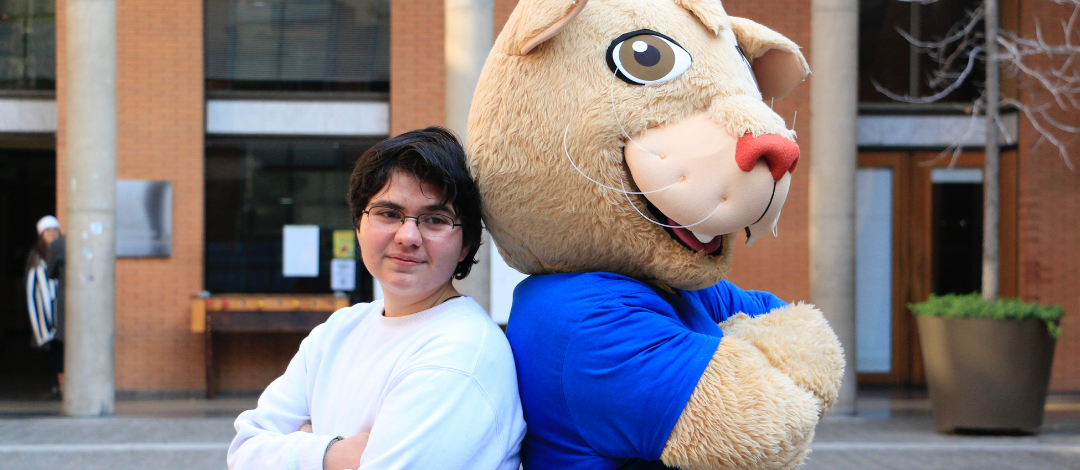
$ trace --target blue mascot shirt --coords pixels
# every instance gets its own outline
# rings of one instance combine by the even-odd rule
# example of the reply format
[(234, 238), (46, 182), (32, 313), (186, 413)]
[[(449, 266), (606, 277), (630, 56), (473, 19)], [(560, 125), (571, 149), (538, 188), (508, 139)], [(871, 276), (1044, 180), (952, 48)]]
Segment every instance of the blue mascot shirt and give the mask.
[(674, 295), (641, 281), (615, 274), (594, 272), (531, 276), (516, 287), (507, 333), (515, 359), (527, 430), (521, 457), (525, 470), (552, 469), (629, 469), (666, 468), (658, 461), (665, 444), (696, 385), (715, 352), (724, 333), (716, 324), (741, 311), (753, 316), (787, 305), (775, 296), (766, 292), (744, 291), (726, 281), (698, 291), (677, 291)]

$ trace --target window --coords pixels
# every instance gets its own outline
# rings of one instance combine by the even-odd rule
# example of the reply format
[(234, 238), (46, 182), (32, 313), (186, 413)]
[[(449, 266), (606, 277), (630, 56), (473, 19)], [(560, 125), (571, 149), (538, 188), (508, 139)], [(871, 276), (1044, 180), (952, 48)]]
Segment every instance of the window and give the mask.
[(11, 90), (54, 90), (56, 79), (55, 5), (54, 0), (0, 0), (0, 91)]
[(389, 0), (205, 0), (205, 67), (207, 91), (226, 90), (261, 91), (389, 92)]
[[(206, 289), (215, 293), (331, 293), (329, 269), (333, 230), (353, 230), (347, 199), (349, 178), (355, 161), (376, 140), (318, 141), (229, 139), (208, 139), (206, 154), (206, 247), (205, 251)], [(282, 277), (282, 226), (291, 224), (320, 226), (319, 276), (312, 278)], [(370, 296), (370, 276), (357, 260), (357, 290), (353, 298)]]
[[(894, 101), (874, 88), (874, 81), (895, 94), (911, 96), (928, 96), (945, 88), (949, 83), (931, 87), (929, 77), (937, 65), (926, 54), (921, 52), (899, 33), (899, 29), (922, 41), (936, 41), (948, 36), (951, 28), (967, 20), (967, 12), (974, 10), (979, 4), (979, 0), (940, 1), (928, 4), (895, 0), (862, 0), (860, 4), (859, 55), (859, 103), (893, 103)], [(984, 68), (981, 59), (976, 65), (973, 73), (962, 86), (944, 98), (941, 103), (971, 103), (979, 94), (975, 84), (983, 82)], [(981, 23), (976, 30), (982, 31)]]

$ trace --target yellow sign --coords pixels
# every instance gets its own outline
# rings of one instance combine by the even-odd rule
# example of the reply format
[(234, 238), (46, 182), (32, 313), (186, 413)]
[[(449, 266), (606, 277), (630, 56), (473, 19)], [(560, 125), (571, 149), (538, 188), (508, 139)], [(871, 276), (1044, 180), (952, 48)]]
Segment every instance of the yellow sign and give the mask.
[(355, 246), (356, 240), (354, 231), (348, 230), (333, 230), (333, 258), (346, 258), (351, 259), (355, 258)]

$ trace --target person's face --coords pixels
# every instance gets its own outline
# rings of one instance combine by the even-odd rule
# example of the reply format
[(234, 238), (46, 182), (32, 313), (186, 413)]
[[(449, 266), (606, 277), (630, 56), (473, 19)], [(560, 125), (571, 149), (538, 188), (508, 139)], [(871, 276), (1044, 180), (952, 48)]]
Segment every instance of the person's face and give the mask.
[[(455, 227), (448, 234), (438, 237), (423, 237), (414, 219), (408, 219), (391, 232), (376, 228), (371, 222), (371, 216), (364, 214), (357, 228), (357, 235), (361, 254), (365, 267), (382, 286), (385, 296), (399, 296), (404, 300), (418, 300), (434, 294), (445, 286), (450, 281), (458, 263), (467, 257), (469, 247), (464, 245), (461, 227)], [(400, 210), (407, 216), (415, 216), (424, 213), (441, 213), (456, 219), (454, 209), (441, 203), (442, 193), (409, 173), (398, 170), (393, 173), (387, 185), (368, 202), (366, 209), (378, 206), (390, 207)]]
[(60, 235), (60, 230), (56, 228), (48, 228), (42, 232), (42, 236), (47, 244), (51, 243), (57, 239)]

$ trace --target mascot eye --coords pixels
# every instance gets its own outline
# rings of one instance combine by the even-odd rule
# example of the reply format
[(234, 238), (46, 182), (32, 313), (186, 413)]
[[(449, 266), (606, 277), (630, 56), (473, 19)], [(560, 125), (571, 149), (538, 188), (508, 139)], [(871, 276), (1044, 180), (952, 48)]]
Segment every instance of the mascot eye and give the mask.
[(692, 59), (688, 52), (671, 39), (655, 31), (644, 29), (621, 35), (612, 42), (607, 51), (607, 62), (609, 67), (616, 76), (625, 82), (636, 85), (643, 85), (666, 82), (677, 77), (686, 71), (692, 63)]

